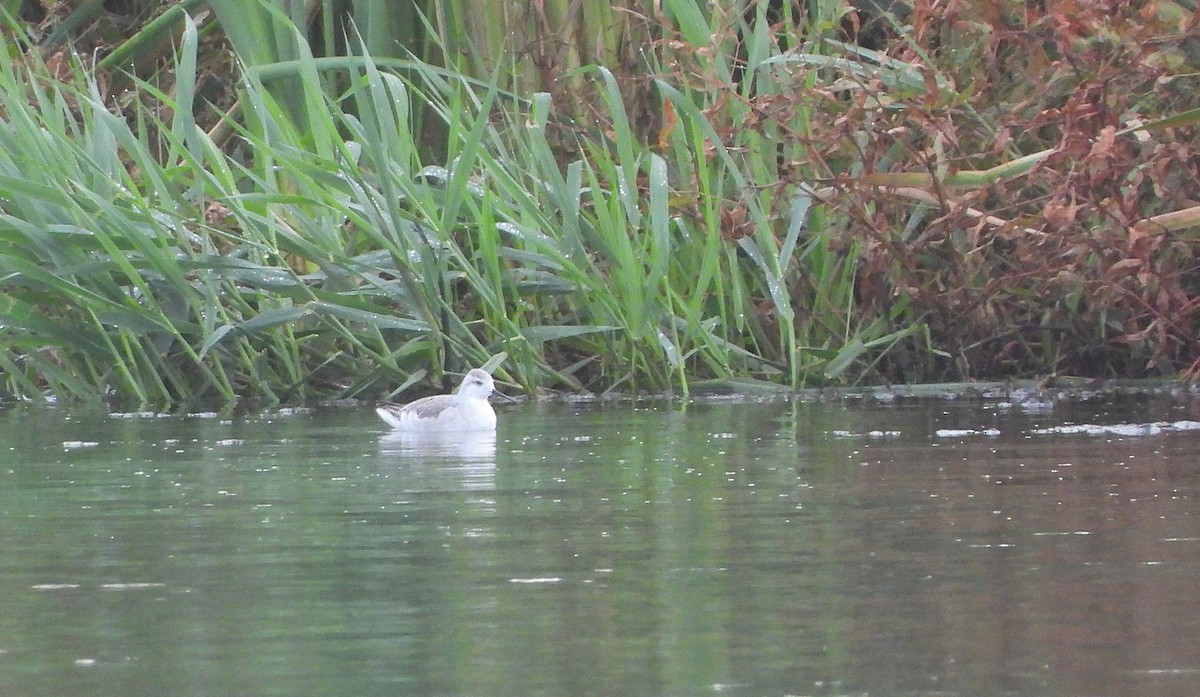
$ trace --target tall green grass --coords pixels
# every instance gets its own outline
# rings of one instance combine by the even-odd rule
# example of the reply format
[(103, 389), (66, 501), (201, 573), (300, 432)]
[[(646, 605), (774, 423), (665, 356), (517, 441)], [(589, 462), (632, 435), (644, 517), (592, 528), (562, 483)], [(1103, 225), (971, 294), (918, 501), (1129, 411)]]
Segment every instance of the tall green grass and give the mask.
[[(747, 103), (681, 83), (664, 72), (654, 86), (677, 120), (654, 148), (639, 143), (616, 78), (605, 67), (587, 67), (576, 76), (596, 90), (609, 133), (601, 139), (581, 135), (568, 162), (550, 132), (557, 117), (547, 93), (516, 98), (493, 85), (415, 59), (315, 58), (295, 33), (297, 54), (285, 63), (252, 66), (241, 86), (244, 122), (234, 124), (241, 146), (227, 153), (216, 146), (193, 118), (198, 42), (190, 23), (178, 51), (171, 95), (139, 82), (145, 100), (132, 119), (115, 113), (91, 74), (77, 64), (69, 80), (54, 80), (32, 57), (0, 65), (0, 389), (11, 398), (100, 399), (154, 407), (243, 401), (296, 402), (343, 397), (391, 397), (423, 381), (446, 383), (443, 375), (485, 363), (519, 386), (687, 392), (695, 380), (759, 380), (790, 387), (860, 379), (878, 353), (918, 327), (895, 332), (893, 323), (853, 326), (854, 255), (836, 251), (836, 221), (826, 217), (802, 173), (782, 176), (779, 163), (802, 158), (784, 134), (805, 131), (805, 113), (755, 129), (729, 128), (750, 118)], [(794, 81), (775, 81), (768, 66), (781, 49), (762, 32), (747, 28), (750, 80), (741, 89), (792, 91)], [(418, 111), (445, 127), (447, 148), (434, 162), (410, 126)], [(706, 41), (715, 28), (686, 1), (668, 3), (693, 41)], [(706, 70), (733, 86), (732, 63), (718, 50)], [(292, 31), (276, 13), (271, 32)], [(333, 72), (346, 88), (330, 96)]]

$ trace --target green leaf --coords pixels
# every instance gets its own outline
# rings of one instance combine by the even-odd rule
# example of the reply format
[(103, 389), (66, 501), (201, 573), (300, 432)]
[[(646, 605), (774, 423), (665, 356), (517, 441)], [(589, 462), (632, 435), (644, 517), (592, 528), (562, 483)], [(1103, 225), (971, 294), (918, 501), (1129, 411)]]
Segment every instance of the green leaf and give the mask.
[(549, 341), (554, 341), (588, 334), (620, 331), (621, 327), (611, 326), (600, 326), (556, 325), (554, 326), (537, 326), (521, 328), (521, 334), (526, 340), (533, 344)]
[(843, 347), (829, 363), (824, 372), (825, 378), (834, 379), (839, 377), (866, 351), (867, 347), (860, 338), (855, 337)]

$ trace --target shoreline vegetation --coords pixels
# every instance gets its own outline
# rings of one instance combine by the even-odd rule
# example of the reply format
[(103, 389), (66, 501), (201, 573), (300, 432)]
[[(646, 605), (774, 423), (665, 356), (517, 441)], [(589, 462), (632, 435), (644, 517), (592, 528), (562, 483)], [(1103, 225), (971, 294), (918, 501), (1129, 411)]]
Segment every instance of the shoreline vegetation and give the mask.
[(1200, 228), (1200, 13), (1192, 1), (1074, 3), (896, 2), (883, 14), (859, 2), (718, 1), (500, 3), (461, 16), (455, 3), (415, 2), (314, 2), (298, 22), (279, 1), (131, 2), (132, 16), (115, 16), (101, 3), (5, 2), (15, 14), (0, 36), (0, 401), (102, 401), (135, 410), (402, 399), (443, 390), (468, 368), (482, 366), (526, 393), (550, 390), (688, 395), (693, 386), (742, 385), (748, 390), (1038, 379), (1189, 379), (1200, 369), (1197, 233)]

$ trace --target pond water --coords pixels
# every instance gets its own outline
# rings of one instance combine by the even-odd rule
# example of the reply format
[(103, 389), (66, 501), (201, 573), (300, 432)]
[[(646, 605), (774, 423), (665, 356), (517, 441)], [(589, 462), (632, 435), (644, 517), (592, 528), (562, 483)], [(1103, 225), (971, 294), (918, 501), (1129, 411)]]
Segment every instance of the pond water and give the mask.
[(1167, 696), (1200, 694), (1200, 428), (1200, 403), (1177, 397), (1148, 400), (1003, 403), (933, 400), (589, 405), (531, 404), (502, 409), (496, 438), (464, 442), (397, 440), (367, 407), (289, 412), (236, 420), (23, 409), (0, 410), (0, 695), (488, 695), (938, 695)]

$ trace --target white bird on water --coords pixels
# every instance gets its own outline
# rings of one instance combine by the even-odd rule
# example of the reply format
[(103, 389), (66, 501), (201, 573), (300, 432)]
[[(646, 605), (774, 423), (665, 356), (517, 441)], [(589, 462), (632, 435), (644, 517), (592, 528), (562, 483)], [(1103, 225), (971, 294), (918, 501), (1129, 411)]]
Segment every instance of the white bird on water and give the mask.
[(387, 423), (401, 433), (450, 433), (495, 431), (497, 420), (495, 412), (488, 400), (489, 396), (496, 392), (492, 376), (482, 369), (475, 368), (469, 371), (454, 394), (429, 396), (404, 405), (384, 404), (377, 407), (376, 412)]

